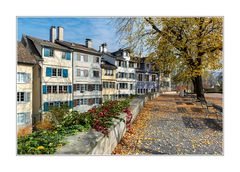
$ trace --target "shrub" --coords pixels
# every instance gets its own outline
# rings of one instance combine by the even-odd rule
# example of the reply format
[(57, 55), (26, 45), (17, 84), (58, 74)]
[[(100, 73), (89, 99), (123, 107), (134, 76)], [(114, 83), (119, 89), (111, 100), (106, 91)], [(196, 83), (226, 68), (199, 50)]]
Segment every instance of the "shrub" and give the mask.
[(105, 135), (108, 135), (108, 130), (114, 123), (113, 119), (117, 119), (121, 121), (125, 121), (119, 117), (119, 113), (123, 112), (127, 113), (127, 118), (126, 123), (128, 128), (131, 120), (131, 113), (128, 109), (129, 105), (129, 100), (124, 100), (122, 101), (110, 101), (103, 103), (103, 106), (95, 107), (84, 113), (80, 113), (75, 111), (70, 112), (66, 109), (58, 110), (60, 109), (55, 109), (50, 113), (57, 116), (58, 124), (53, 126), (51, 118), (46, 117), (44, 121), (39, 123), (36, 128), (41, 129), (27, 136), (20, 136), (18, 139), (18, 154), (51, 154), (55, 152), (58, 147), (64, 145), (65, 143), (62, 139), (67, 136), (76, 134), (79, 132), (88, 130), (92, 127), (97, 131), (101, 132)]
[(65, 105), (59, 106), (61, 107), (55, 106), (50, 107), (50, 117), (52, 118), (50, 118), (52, 122), (53, 123), (57, 125), (58, 124), (62, 121), (65, 115), (68, 114), (70, 109), (69, 109), (68, 105), (64, 104)]
[(49, 119), (50, 118), (45, 118), (41, 121), (37, 122), (36, 127), (37, 130), (50, 130), (54, 129), (54, 125), (52, 123)]
[(28, 127), (21, 128), (18, 130), (17, 137), (20, 137), (28, 135), (32, 133), (32, 127), (30, 126), (26, 126)]

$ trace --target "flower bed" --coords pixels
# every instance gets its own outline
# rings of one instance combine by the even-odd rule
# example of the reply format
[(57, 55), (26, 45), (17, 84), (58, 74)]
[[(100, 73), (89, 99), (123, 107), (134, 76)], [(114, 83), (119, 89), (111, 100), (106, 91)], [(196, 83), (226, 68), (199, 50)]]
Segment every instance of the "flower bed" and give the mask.
[(131, 119), (131, 113), (128, 108), (129, 106), (129, 100), (124, 100), (122, 101), (110, 101), (106, 102), (101, 106), (94, 108), (90, 109), (89, 111), (84, 113), (80, 113), (76, 111), (68, 112), (64, 117), (60, 123), (59, 123), (50, 130), (42, 129), (31, 134), (27, 136), (23, 136), (18, 138), (18, 151), (17, 149), (18, 154), (53, 154), (59, 146), (60, 147), (66, 143), (63, 141), (64, 137), (76, 134), (82, 131), (88, 130), (92, 128), (99, 132), (103, 133), (104, 135), (108, 135), (109, 131), (107, 130), (114, 125), (114, 118), (121, 121), (125, 121), (118, 115), (122, 112), (124, 112), (128, 114), (127, 120), (125, 122), (129, 127)]

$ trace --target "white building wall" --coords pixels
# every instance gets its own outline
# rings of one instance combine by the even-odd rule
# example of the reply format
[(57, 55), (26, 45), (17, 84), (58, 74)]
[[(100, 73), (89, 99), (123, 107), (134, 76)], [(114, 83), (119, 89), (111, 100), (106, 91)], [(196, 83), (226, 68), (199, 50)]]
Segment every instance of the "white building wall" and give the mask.
[[(49, 93), (45, 94), (43, 92), (43, 86), (46, 85), (58, 85), (56, 86), (63, 85), (72, 85), (72, 52), (71, 55), (71, 60), (67, 60), (62, 58), (62, 52), (64, 52), (64, 50), (60, 50), (54, 49), (54, 53), (53, 57), (45, 57), (44, 54), (44, 48), (42, 48), (42, 53), (43, 63), (41, 64), (42, 70), (41, 92), (42, 96), (42, 108), (44, 111), (44, 102), (55, 102), (72, 101), (72, 93), (58, 93), (54, 94)], [(46, 76), (46, 69), (47, 67), (61, 69), (67, 69), (68, 71), (68, 77), (58, 76), (50, 76), (52, 77)]]

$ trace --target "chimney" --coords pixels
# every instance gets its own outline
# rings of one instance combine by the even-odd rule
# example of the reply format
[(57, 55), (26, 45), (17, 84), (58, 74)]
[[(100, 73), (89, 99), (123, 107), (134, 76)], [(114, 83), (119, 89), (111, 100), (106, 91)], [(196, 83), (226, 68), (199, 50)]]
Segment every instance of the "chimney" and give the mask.
[(102, 46), (103, 45), (99, 46), (99, 52), (103, 52), (103, 50)]
[(107, 45), (108, 44), (104, 43), (102, 45), (102, 50), (105, 54), (107, 51)]
[(87, 48), (92, 48), (92, 46), (93, 44), (91, 39), (86, 39), (85, 43)]
[(50, 41), (53, 42), (55, 41), (56, 37), (56, 30), (55, 26), (51, 26), (50, 31)]
[(64, 37), (63, 38), (64, 34), (64, 28), (60, 26), (57, 27), (58, 31), (58, 35), (57, 38), (59, 41), (63, 41)]

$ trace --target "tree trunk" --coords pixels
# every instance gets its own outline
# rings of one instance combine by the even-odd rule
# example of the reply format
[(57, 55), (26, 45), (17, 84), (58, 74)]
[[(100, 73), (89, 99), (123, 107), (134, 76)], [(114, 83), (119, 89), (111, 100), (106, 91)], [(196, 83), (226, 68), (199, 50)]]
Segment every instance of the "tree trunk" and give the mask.
[(192, 81), (193, 81), (194, 89), (194, 93), (198, 94), (197, 95), (197, 99), (205, 99), (204, 95), (203, 86), (202, 80), (202, 76), (198, 76), (194, 77)]

